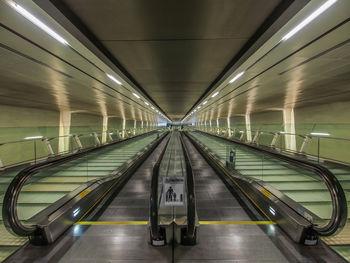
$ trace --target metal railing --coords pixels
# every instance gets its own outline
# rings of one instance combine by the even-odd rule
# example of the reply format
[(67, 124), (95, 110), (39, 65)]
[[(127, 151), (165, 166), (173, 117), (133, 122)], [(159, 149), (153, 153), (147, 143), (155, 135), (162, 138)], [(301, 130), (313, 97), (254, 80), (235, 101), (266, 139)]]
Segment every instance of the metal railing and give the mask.
[(180, 138), (184, 156), (186, 167), (186, 174), (187, 196), (187, 231), (186, 236), (185, 238), (194, 242), (195, 238), (196, 220), (196, 204), (194, 178), (192, 167), (191, 165), (189, 156), (183, 138), (183, 134), (184, 133), (180, 132)]
[[(346, 138), (334, 137), (327, 135), (319, 135), (311, 133), (304, 134), (292, 133), (281, 131), (275, 131), (253, 130), (249, 131), (251, 135), (251, 140), (248, 140), (247, 131), (246, 129), (233, 128), (203, 127), (196, 127), (195, 129), (209, 133), (251, 144), (268, 147), (272, 149), (280, 152), (296, 154), (307, 157), (312, 160), (319, 162), (327, 161), (350, 165), (350, 151), (346, 154), (338, 154), (339, 148), (344, 148), (345, 151), (350, 149), (350, 139)], [(294, 136), (296, 145), (293, 148), (287, 145), (286, 136)], [(332, 151), (327, 149), (331, 148), (335, 149)]]
[(164, 236), (162, 236), (162, 234), (160, 230), (158, 219), (158, 185), (159, 173), (160, 165), (162, 161), (164, 156), (171, 137), (170, 135), (158, 159), (153, 168), (152, 178), (151, 183), (150, 206), (150, 224), (151, 236), (152, 240), (163, 240)]
[[(51, 137), (37, 136), (27, 137), (26, 139), (13, 141), (0, 142), (0, 171), (11, 167), (23, 164), (40, 162), (50, 158), (65, 155), (93, 147), (110, 143), (128, 138), (158, 129), (159, 128), (147, 128), (127, 129), (121, 130), (115, 129), (111, 129), (102, 133), (102, 132), (73, 133), (68, 135)], [(60, 141), (65, 141), (65, 147), (59, 147)]]

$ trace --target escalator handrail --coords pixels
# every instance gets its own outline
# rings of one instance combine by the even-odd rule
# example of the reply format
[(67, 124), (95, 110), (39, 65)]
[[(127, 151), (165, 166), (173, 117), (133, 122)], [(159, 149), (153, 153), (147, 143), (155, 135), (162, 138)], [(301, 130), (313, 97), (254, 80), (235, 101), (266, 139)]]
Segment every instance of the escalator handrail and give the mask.
[(13, 179), (9, 185), (6, 191), (4, 198), (2, 210), (3, 223), (7, 229), (17, 235), (22, 236), (29, 236), (33, 234), (37, 229), (37, 225), (24, 225), (21, 221), (18, 216), (17, 209), (17, 202), (22, 189), (26, 182), (34, 175), (42, 170), (52, 168), (79, 158), (101, 149), (109, 147), (116, 144), (123, 143), (134, 138), (143, 136), (150, 133), (152, 133), (155, 131), (150, 131), (152, 132), (142, 134), (129, 138), (122, 140), (116, 141), (108, 144), (102, 145), (84, 150), (79, 151), (70, 155), (46, 160), (46, 161), (34, 164), (20, 171)]
[(170, 135), (158, 159), (153, 168), (151, 184), (150, 205), (150, 223), (151, 235), (153, 239), (155, 239), (159, 238), (160, 233), (159, 229), (158, 218), (158, 187), (159, 169), (168, 145), (171, 137), (171, 135)]
[(184, 158), (185, 158), (186, 167), (187, 199), (187, 237), (192, 238), (193, 238), (195, 234), (196, 220), (196, 201), (195, 194), (194, 177), (193, 172), (188, 153), (187, 149), (183, 140), (183, 134), (184, 133), (180, 132), (180, 138), (182, 146)]
[(199, 131), (199, 132), (222, 139), (227, 141), (232, 142), (257, 152), (262, 153), (291, 164), (305, 170), (311, 171), (319, 176), (328, 188), (331, 197), (332, 203), (332, 216), (329, 222), (325, 226), (320, 226), (314, 225), (314, 229), (321, 235), (325, 236), (329, 236), (337, 233), (342, 230), (345, 225), (347, 221), (347, 202), (345, 194), (343, 189), (341, 185), (336, 177), (330, 170), (325, 167), (318, 164), (312, 163), (305, 160), (296, 159), (292, 157), (280, 154), (266, 149), (262, 149), (258, 147), (248, 144), (234, 140), (234, 141), (227, 138), (206, 133)]

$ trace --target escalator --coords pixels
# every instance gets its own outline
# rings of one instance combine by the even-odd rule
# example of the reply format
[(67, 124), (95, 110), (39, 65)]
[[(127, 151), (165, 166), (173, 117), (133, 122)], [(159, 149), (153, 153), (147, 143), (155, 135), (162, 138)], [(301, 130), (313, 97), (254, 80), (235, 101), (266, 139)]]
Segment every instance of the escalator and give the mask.
[[(37, 224), (50, 221), (53, 215), (57, 216), (62, 207), (75, 204), (72, 200), (90, 198), (90, 202), (95, 199), (88, 196), (98, 192), (98, 187), (104, 190), (100, 194), (107, 190), (110, 183), (119, 178), (121, 174), (131, 168), (138, 159), (153, 147), (163, 138), (162, 133), (152, 132), (95, 149), (79, 152), (70, 156), (50, 160), (30, 166), (18, 172), (18, 169), (5, 171), (1, 178), (2, 182), (1, 203), (2, 207), (1, 222), (0, 254), (5, 258), (28, 240), (27, 235), (33, 241), (43, 234), (43, 230), (38, 231)], [(70, 223), (66, 223), (61, 231), (67, 228), (70, 224), (79, 219), (89, 206), (87, 203), (86, 207), (80, 206), (66, 218)], [(4, 225), (14, 234), (9, 233), (5, 229)], [(55, 240), (47, 240), (44, 242), (52, 242)]]

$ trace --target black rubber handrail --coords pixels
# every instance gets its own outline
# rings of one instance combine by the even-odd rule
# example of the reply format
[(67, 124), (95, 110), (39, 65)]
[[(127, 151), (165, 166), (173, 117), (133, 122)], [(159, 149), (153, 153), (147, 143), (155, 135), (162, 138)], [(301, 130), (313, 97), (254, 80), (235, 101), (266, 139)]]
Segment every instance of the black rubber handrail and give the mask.
[(193, 172), (189, 157), (187, 150), (187, 149), (183, 140), (183, 134), (184, 133), (180, 132), (180, 138), (182, 146), (183, 152), (184, 157), (186, 165), (187, 195), (187, 234), (186, 232), (187, 238), (194, 239), (195, 235), (196, 221), (196, 204), (194, 178)]
[(43, 162), (34, 164), (20, 171), (14, 178), (9, 185), (5, 194), (3, 203), (2, 212), (3, 221), (6, 228), (10, 231), (17, 235), (22, 236), (30, 236), (34, 234), (37, 229), (37, 225), (22, 224), (22, 223), (18, 216), (17, 209), (17, 202), (22, 188), (29, 179), (35, 174), (45, 169), (52, 168), (81, 157), (104, 148), (109, 147), (116, 144), (123, 143), (129, 140), (133, 139), (137, 137), (141, 137), (154, 132), (153, 130), (149, 133), (141, 134), (133, 137), (103, 145), (88, 149), (79, 151), (73, 154), (66, 156), (50, 159)]
[(161, 238), (159, 225), (158, 222), (158, 187), (159, 169), (168, 145), (171, 137), (171, 135), (170, 135), (166, 143), (166, 144), (153, 168), (152, 178), (151, 183), (150, 207), (150, 223), (151, 235), (153, 240), (157, 240)]
[(271, 157), (281, 160), (299, 168), (310, 171), (319, 176), (328, 188), (331, 197), (332, 203), (332, 214), (331, 218), (327, 224), (323, 226), (314, 225), (313, 227), (320, 235), (325, 236), (329, 236), (337, 233), (342, 230), (345, 225), (347, 221), (347, 202), (345, 194), (343, 189), (341, 185), (335, 175), (325, 167), (305, 160), (301, 160), (265, 149), (262, 149), (258, 147), (234, 140), (211, 134), (206, 133), (201, 131), (196, 131), (206, 135), (213, 136), (242, 146), (252, 150), (256, 152), (262, 153)]

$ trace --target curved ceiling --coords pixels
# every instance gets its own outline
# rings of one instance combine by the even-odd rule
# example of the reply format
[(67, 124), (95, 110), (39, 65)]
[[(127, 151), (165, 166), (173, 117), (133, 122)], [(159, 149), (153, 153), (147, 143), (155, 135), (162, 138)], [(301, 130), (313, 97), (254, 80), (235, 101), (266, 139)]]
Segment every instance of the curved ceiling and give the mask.
[(293, 1), (267, 0), (195, 0), (191, 1), (185, 0), (174, 1), (138, 0), (125, 1), (121, 0), (98, 1), (94, 0), (50, 0), (56, 7), (77, 26), (95, 40), (96, 45), (105, 48), (111, 58), (120, 65), (143, 90), (173, 119), (181, 119), (223, 71), (229, 63), (241, 50), (267, 20), (278, 11), (286, 9)]

